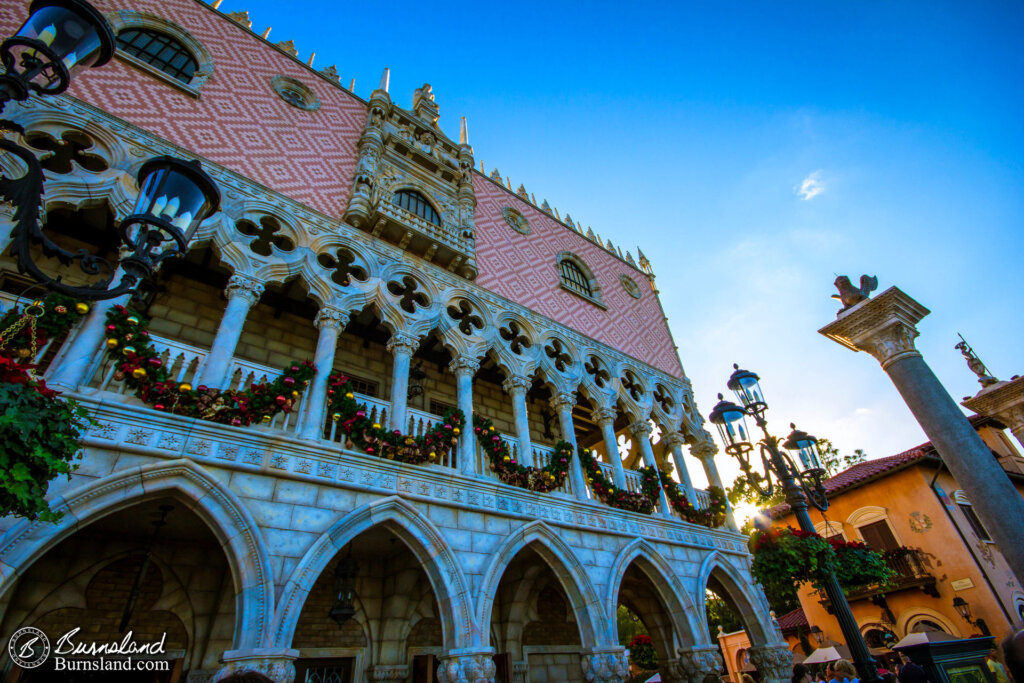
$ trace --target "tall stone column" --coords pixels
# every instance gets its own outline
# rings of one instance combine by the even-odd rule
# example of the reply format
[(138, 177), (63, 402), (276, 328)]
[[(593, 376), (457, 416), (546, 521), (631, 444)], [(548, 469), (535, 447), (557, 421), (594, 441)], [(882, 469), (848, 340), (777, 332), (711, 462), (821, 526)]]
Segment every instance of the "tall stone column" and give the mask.
[(89, 380), (89, 370), (94, 359), (104, 343), (106, 332), (106, 316), (116, 305), (127, 305), (131, 295), (126, 294), (114, 299), (94, 302), (88, 314), (57, 367), (50, 371), (46, 383), (54, 388), (66, 390), (76, 390)]
[(666, 454), (671, 454), (674, 467), (678, 475), (681, 487), (691, 503), (695, 502), (696, 496), (694, 488), (684, 460), (684, 455), (682, 451), (682, 446), (685, 442), (684, 437), (678, 432), (673, 431), (671, 432), (664, 432), (660, 438), (666, 450)]
[(752, 647), (748, 650), (751, 663), (756, 667), (759, 674), (761, 683), (785, 683), (791, 680), (792, 674), (792, 665), (793, 653), (783, 645), (778, 646)]
[(301, 439), (314, 440), (322, 437), (324, 428), (323, 418), (327, 401), (328, 379), (333, 370), (338, 337), (340, 332), (349, 321), (349, 315), (346, 311), (325, 305), (318, 312), (314, 321), (319, 330), (318, 340), (314, 356), (315, 373), (306, 391), (305, 402), (304, 420), (300, 435)]
[(617, 414), (614, 408), (605, 406), (593, 411), (593, 416), (600, 426), (605, 447), (611, 464), (613, 468), (614, 482), (617, 489), (626, 490), (627, 484), (624, 469), (618, 447), (614, 425)]
[[(651, 434), (653, 430), (648, 420), (640, 420), (631, 424), (628, 429), (637, 441), (645, 465), (659, 469), (650, 439)], [(658, 492), (659, 490), (660, 510), (661, 516), (668, 517), (672, 517), (672, 509), (665, 493), (664, 488), (659, 481)]]
[(250, 308), (258, 302), (264, 290), (264, 284), (245, 276), (234, 274), (229, 280), (225, 291), (228, 301), (224, 314), (202, 371), (199, 384), (214, 388), (222, 388), (242, 330)]
[(406, 433), (408, 429), (407, 412), (409, 374), (412, 356), (418, 346), (419, 342), (415, 336), (402, 332), (394, 332), (387, 344), (387, 349), (393, 354), (393, 368), (391, 390), (391, 410), (389, 420), (391, 429)]
[(569, 474), (574, 497), (580, 500), (588, 500), (587, 487), (578, 453), (572, 410), (575, 404), (575, 394), (571, 392), (558, 392), (550, 399), (550, 404), (558, 413), (562, 438), (573, 446), (573, 456), (570, 460)]
[[(714, 457), (718, 449), (709, 433), (705, 432), (705, 439), (690, 447), (690, 453), (702, 463), (709, 485), (720, 488), (724, 494), (726, 490), (715, 462)], [(726, 526), (733, 530), (738, 530), (731, 503), (726, 498)]]
[(524, 465), (529, 466), (536, 464), (533, 457), (532, 442), (530, 433), (526, 395), (532, 383), (529, 378), (518, 375), (510, 375), (503, 384), (504, 391), (511, 396), (514, 419), (519, 450), (519, 462)]
[(218, 683), (223, 680), (240, 673), (249, 672), (260, 673), (276, 683), (294, 683), (296, 675), (294, 660), (299, 656), (299, 650), (287, 648), (256, 648), (245, 650), (229, 650), (224, 652), (221, 659), (224, 665), (212, 679), (212, 683)]
[(456, 376), (457, 384), (457, 407), (463, 412), (466, 422), (465, 426), (460, 435), (458, 458), (460, 471), (466, 474), (472, 474), (477, 473), (477, 464), (476, 441), (473, 426), (473, 377), (480, 367), (480, 363), (476, 358), (467, 356), (460, 356), (450, 361), (449, 370)]
[(914, 340), (919, 333), (915, 325), (930, 312), (895, 286), (872, 299), (867, 299), (840, 313), (838, 319), (818, 331), (852, 350), (867, 352), (878, 360), (956, 480), (969, 497), (979, 517), (998, 545), (1019, 584), (1024, 584), (1024, 502), (1001, 467), (915, 347)]
[(439, 683), (494, 683), (495, 672), (496, 668), (493, 659), (493, 649), (489, 648), (485, 651), (466, 651), (458, 650), (440, 656)]
[(703, 683), (705, 679), (711, 676), (718, 679), (724, 668), (718, 646), (696, 646), (688, 650), (679, 650), (679, 670), (678, 677), (687, 683)]
[(581, 663), (584, 679), (587, 683), (623, 683), (629, 675), (629, 663), (623, 648), (619, 647), (601, 651), (594, 651), (581, 655)]
[(1024, 377), (1019, 376), (1009, 381), (998, 381), (984, 388), (975, 396), (964, 400), (961, 405), (980, 414), (996, 418), (1009, 428), (1011, 432), (1024, 448)]

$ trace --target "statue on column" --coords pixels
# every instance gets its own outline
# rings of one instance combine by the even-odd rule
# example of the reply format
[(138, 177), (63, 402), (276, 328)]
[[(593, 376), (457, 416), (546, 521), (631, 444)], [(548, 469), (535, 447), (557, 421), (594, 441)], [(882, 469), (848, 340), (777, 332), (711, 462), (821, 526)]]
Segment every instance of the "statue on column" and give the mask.
[(837, 295), (832, 295), (832, 298), (840, 300), (844, 307), (839, 312), (840, 314), (859, 303), (869, 298), (871, 292), (876, 290), (878, 286), (878, 281), (876, 276), (872, 276), (862, 275), (860, 279), (860, 288), (853, 286), (848, 276), (843, 275), (837, 277), (834, 283), (839, 292)]
[(962, 335), (958, 335), (961, 341), (955, 345), (955, 349), (959, 350), (965, 359), (970, 370), (978, 376), (980, 384), (985, 387), (998, 383), (998, 379), (991, 375), (984, 364), (963, 337)]

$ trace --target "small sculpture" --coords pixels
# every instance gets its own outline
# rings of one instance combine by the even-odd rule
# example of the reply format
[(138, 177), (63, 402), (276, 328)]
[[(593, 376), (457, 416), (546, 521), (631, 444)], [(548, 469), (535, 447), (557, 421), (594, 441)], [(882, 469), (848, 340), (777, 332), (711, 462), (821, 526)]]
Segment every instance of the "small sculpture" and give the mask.
[(996, 378), (991, 375), (984, 364), (962, 336), (958, 334), (961, 340), (954, 348), (960, 351), (966, 360), (969, 368), (972, 372), (978, 376), (979, 382), (983, 387), (987, 387), (998, 382)]
[(838, 312), (841, 313), (861, 302), (869, 298), (871, 292), (877, 289), (878, 285), (877, 277), (873, 276), (862, 275), (860, 279), (860, 288), (854, 287), (846, 275), (837, 277), (834, 283), (839, 292), (838, 296), (833, 294), (831, 298), (840, 300), (844, 307)]

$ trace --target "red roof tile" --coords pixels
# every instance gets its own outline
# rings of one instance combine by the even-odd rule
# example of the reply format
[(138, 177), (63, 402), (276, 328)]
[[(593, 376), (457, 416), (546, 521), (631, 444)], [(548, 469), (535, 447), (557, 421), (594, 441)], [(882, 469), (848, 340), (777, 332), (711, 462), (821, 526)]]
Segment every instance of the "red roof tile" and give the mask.
[(782, 631), (784, 632), (797, 629), (799, 627), (806, 627), (810, 624), (801, 606), (781, 616), (776, 619)]

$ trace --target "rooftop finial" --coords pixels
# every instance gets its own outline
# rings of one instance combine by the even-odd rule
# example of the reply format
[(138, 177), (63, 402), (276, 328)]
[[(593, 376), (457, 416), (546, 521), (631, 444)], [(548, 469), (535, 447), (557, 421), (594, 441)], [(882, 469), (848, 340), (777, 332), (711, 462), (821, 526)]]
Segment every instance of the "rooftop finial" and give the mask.
[(389, 93), (390, 74), (390, 68), (385, 67), (383, 72), (378, 90), (382, 90), (386, 93)]
[(352, 78), (349, 85), (349, 88), (348, 88), (350, 92), (354, 92), (355, 82), (355, 78)]
[(312, 67), (313, 63), (316, 53), (312, 52), (306, 64), (311, 67)]
[(462, 115), (461, 119), (460, 132), (460, 145), (469, 145), (468, 127), (466, 117)]
[(223, 0), (215, 0), (212, 4), (212, 8), (214, 9), (218, 9), (220, 5), (221, 5)]
[(268, 39), (269, 36), (272, 29), (269, 25), (261, 35), (262, 39)]

